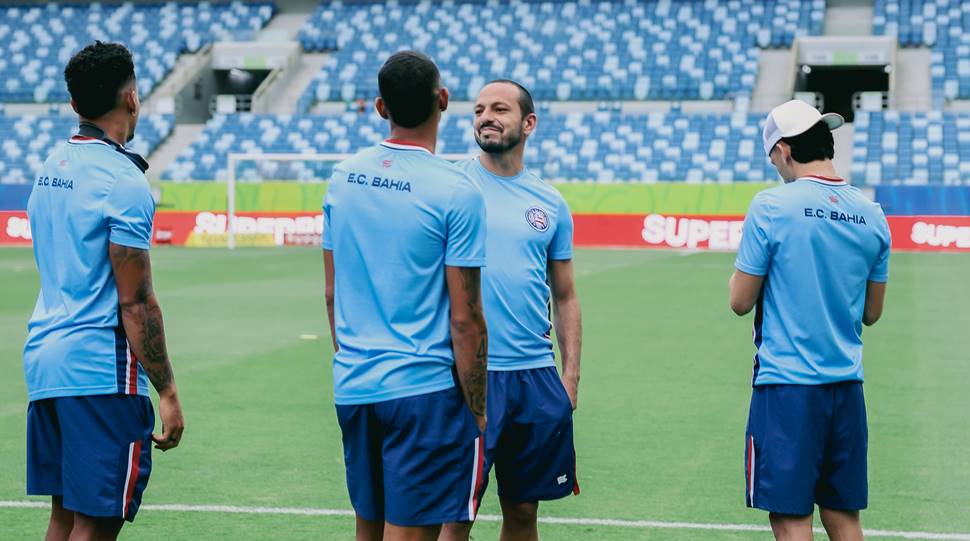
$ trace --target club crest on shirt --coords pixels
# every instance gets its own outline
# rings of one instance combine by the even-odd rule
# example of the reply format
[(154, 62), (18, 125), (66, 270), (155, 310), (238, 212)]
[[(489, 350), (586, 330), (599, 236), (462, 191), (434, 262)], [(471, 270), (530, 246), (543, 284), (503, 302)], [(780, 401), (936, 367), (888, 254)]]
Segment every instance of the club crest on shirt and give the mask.
[(546, 211), (540, 207), (534, 206), (528, 209), (526, 213), (526, 219), (532, 228), (539, 232), (544, 232), (548, 230), (549, 224), (548, 217)]

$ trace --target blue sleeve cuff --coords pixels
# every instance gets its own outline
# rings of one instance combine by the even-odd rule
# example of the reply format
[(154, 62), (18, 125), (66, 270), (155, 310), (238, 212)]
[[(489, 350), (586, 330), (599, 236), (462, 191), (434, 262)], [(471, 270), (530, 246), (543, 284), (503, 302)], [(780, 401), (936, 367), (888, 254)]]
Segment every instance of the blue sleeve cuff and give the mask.
[(446, 258), (445, 263), (446, 266), (459, 267), (485, 267), (485, 257), (473, 257), (471, 258)]
[(109, 235), (109, 241), (117, 245), (124, 246), (137, 249), (148, 250), (150, 249), (150, 241), (146, 242), (145, 239), (131, 235), (119, 232), (111, 232)]
[(554, 252), (549, 255), (549, 259), (559, 261), (569, 260), (573, 259), (573, 253), (570, 249), (570, 251)]
[(765, 276), (767, 269), (754, 266), (745, 263), (740, 261), (735, 261), (735, 268), (745, 273), (755, 276)]

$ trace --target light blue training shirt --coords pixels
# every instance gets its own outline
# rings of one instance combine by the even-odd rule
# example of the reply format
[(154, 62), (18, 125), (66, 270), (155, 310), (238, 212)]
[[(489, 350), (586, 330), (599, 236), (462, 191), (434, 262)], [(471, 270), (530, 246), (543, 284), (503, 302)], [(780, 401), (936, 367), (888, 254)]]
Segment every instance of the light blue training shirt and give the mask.
[(127, 157), (103, 141), (90, 137), (74, 136), (51, 153), (34, 182), (27, 209), (33, 240), (33, 249), (40, 277), (40, 291), (29, 323), (23, 361), (29, 400), (69, 396), (100, 395), (113, 393), (148, 395), (147, 376), (130, 351), (120, 319), (117, 287), (108, 254), (109, 243), (149, 250), (155, 205), (146, 177)]
[(458, 167), (421, 147), (398, 141), (389, 141), (362, 151), (336, 166), (325, 197), (323, 248), (333, 252), (336, 338), (339, 348), (333, 359), (334, 395), (337, 405), (367, 404), (430, 393), (454, 387), (453, 356), (450, 328), (450, 302), (445, 277), (445, 267), (481, 267), (485, 265), (485, 205), (478, 187)]
[(550, 287), (547, 269), (550, 261), (573, 259), (573, 221), (567, 205), (560, 192), (527, 169), (512, 177), (504, 177), (492, 174), (477, 159), (463, 162), (463, 168), (480, 187), (487, 207), (487, 266), (482, 272), (483, 305), (489, 331), (489, 352), (488, 369), (492, 371), (519, 370), (554, 366), (553, 344), (551, 338)]
[(739, 271), (765, 278), (762, 293), (756, 305), (754, 328), (755, 354), (753, 384), (803, 384), (810, 385), (863, 380), (862, 353), (862, 320), (868, 281), (887, 282), (891, 241), (888, 223), (880, 206), (843, 180), (819, 177), (806, 177), (761, 192), (752, 200), (743, 228), (743, 234), (735, 265)]

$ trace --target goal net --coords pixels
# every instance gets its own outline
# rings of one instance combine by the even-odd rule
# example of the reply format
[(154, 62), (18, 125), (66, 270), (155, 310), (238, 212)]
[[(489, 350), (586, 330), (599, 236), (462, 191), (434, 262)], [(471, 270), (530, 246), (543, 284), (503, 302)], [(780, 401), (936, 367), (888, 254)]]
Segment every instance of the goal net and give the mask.
[[(224, 220), (213, 214), (212, 236), (223, 236), (225, 245), (231, 249), (246, 246), (320, 245), (323, 227), (322, 204), (327, 182), (332, 175), (334, 166), (353, 155), (348, 153), (315, 154), (265, 153), (229, 153), (227, 164), (227, 210)], [(466, 154), (440, 154), (443, 158), (453, 161), (471, 158)]]

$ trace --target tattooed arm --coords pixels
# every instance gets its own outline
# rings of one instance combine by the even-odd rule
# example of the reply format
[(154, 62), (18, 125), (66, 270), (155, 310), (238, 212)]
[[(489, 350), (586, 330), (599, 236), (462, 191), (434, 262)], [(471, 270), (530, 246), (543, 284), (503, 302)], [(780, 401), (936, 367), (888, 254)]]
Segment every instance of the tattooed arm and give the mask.
[(159, 395), (159, 410), (162, 421), (163, 434), (152, 436), (158, 449), (165, 451), (178, 445), (184, 429), (184, 422), (173, 373), (167, 352), (161, 311), (152, 287), (151, 266), (148, 251), (109, 243), (109, 255), (118, 291), (121, 318), (131, 351), (141, 364)]
[(446, 278), (451, 304), (451, 327), (452, 343), (459, 380), (467, 404), (475, 417), (481, 431), (485, 431), (486, 415), (487, 360), (487, 331), (485, 319), (482, 311), (479, 268), (446, 266)]

